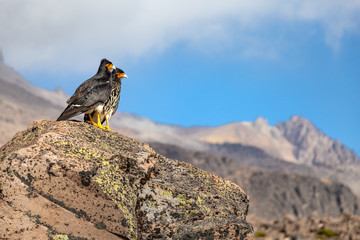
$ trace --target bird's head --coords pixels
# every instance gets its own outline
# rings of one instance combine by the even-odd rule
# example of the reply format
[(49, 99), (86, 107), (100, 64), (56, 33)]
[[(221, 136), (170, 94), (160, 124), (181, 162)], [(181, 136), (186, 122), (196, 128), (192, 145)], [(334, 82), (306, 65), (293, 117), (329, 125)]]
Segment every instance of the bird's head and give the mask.
[(100, 68), (104, 70), (109, 71), (112, 69), (113, 69), (117, 68), (112, 64), (112, 62), (104, 58), (105, 59), (102, 59), (100, 64)]
[(125, 75), (124, 71), (118, 68), (114, 68), (116, 69), (112, 72), (115, 78), (115, 80), (120, 80), (122, 78), (128, 78), (126, 74)]

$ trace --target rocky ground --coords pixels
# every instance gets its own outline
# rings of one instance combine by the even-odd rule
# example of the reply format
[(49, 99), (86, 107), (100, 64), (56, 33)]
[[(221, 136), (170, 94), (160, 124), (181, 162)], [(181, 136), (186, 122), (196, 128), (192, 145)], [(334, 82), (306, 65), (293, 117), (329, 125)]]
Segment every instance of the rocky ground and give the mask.
[(346, 213), (338, 217), (334, 218), (332, 217), (320, 218), (317, 213), (313, 213), (310, 217), (297, 219), (292, 215), (288, 215), (281, 219), (267, 222), (256, 219), (248, 219), (254, 225), (255, 233), (255, 239), (264, 240), (301, 240), (316, 239), (323, 240), (321, 239), (342, 240), (360, 240), (360, 216), (351, 215)]
[(241, 188), (229, 181), (211, 174), (184, 162), (170, 159), (158, 154), (148, 145), (114, 132), (99, 129), (86, 123), (74, 122), (36, 121), (27, 130), (17, 133), (14, 138), (0, 149), (0, 238), (5, 239), (252, 239), (253, 229), (246, 221), (249, 204), (249, 198)]

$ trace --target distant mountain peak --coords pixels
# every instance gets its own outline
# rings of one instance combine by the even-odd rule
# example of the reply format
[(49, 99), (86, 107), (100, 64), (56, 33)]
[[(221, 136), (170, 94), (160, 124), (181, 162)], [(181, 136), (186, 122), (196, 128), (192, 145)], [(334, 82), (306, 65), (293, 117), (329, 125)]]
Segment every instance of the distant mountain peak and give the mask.
[(327, 136), (312, 123), (312, 122), (305, 118), (300, 116), (293, 116), (291, 119), (285, 122), (276, 124), (276, 126), (282, 133), (286, 139), (296, 147), (294, 154), (299, 161), (308, 165), (316, 164), (327, 165), (334, 165), (346, 163), (358, 163), (359, 159), (353, 151), (340, 144), (340, 142)]
[(315, 125), (309, 120), (302, 116), (296, 115), (295, 115), (291, 117), (290, 120), (287, 121), (287, 123), (295, 126), (299, 126), (314, 129), (316, 129)]
[(253, 126), (260, 129), (260, 128), (267, 127), (269, 126), (268, 119), (266, 119), (262, 117), (258, 117), (258, 119), (257, 117), (253, 124)]
[(298, 115), (293, 115), (289, 121), (294, 122), (304, 122), (311, 123), (309, 120), (302, 116)]

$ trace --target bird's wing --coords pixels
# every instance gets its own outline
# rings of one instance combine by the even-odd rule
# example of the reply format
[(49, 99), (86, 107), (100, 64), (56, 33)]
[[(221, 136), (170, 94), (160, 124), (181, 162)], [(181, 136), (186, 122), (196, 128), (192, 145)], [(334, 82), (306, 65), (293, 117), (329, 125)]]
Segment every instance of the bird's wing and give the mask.
[(85, 106), (91, 107), (99, 103), (103, 103), (109, 98), (111, 91), (111, 84), (107, 83), (102, 83), (92, 88), (88, 91), (86, 95), (77, 101), (76, 100), (76, 104), (80, 105)]
[(67, 107), (59, 117), (56, 121), (66, 120), (72, 117), (88, 111), (93, 108), (94, 108), (100, 104), (104, 103), (109, 97), (111, 92), (111, 85), (108, 83), (104, 83), (98, 85), (94, 87), (85, 95), (76, 99), (77, 100), (67, 106)]
[(75, 92), (67, 101), (66, 100), (67, 104), (72, 104), (85, 95), (87, 95), (92, 89), (98, 85), (105, 83), (109, 83), (109, 79), (107, 78), (101, 77), (103, 78), (91, 78), (82, 83), (75, 91)]
[(101, 73), (97, 73), (92, 77), (88, 79), (82, 83), (80, 85), (75, 91), (75, 92), (66, 102), (67, 104), (71, 104), (79, 98), (80, 98), (85, 94), (86, 94), (94, 87), (100, 84), (108, 82), (110, 77), (110, 74)]

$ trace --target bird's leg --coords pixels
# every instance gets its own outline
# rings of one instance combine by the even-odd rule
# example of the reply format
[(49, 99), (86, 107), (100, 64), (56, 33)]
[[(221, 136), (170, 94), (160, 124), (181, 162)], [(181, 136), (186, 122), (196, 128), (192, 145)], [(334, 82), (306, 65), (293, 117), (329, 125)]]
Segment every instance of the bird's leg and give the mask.
[(106, 114), (105, 118), (106, 122), (106, 129), (110, 131), (112, 131), (109, 126), (108, 116)]
[(90, 113), (88, 115), (90, 120), (88, 121), (87, 122), (91, 124), (96, 125), (96, 124), (93, 120)]
[(101, 115), (97, 114), (97, 122), (96, 126), (100, 128), (101, 129), (106, 129), (104, 128), (106, 127), (102, 126), (100, 118), (100, 116)]

